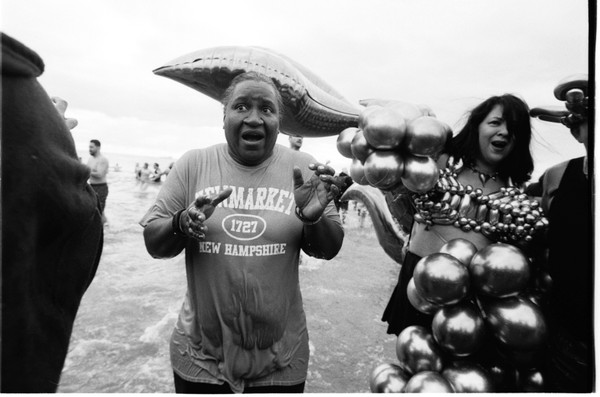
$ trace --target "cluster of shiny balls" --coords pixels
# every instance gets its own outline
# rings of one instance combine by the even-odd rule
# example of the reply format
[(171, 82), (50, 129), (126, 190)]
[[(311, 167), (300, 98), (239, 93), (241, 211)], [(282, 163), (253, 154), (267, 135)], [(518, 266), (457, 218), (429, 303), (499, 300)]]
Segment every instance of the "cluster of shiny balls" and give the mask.
[[(538, 369), (540, 356), (547, 336), (547, 326), (540, 308), (540, 288), (534, 287), (532, 270), (528, 258), (516, 247), (502, 243), (492, 244), (478, 251), (472, 243), (464, 239), (456, 239), (448, 242), (438, 252), (422, 258), (417, 264), (407, 288), (408, 299), (415, 309), (433, 317), (430, 329), (416, 325), (407, 327), (399, 334), (396, 345), (397, 364), (381, 364), (372, 371), (370, 382), (371, 392), (483, 392), (506, 391), (542, 391), (543, 377)], [(489, 357), (497, 357), (485, 363), (478, 361), (483, 356)]]
[(496, 241), (513, 243), (519, 241), (530, 242), (535, 234), (547, 228), (548, 222), (538, 201), (531, 199), (517, 187), (503, 187), (497, 192), (487, 195), (479, 188), (475, 189), (469, 185), (463, 186), (456, 177), (464, 165), (460, 161), (456, 163), (451, 157), (447, 168), (440, 170), (440, 177), (436, 184), (434, 189), (426, 193), (413, 193), (413, 200), (417, 212), (414, 217), (415, 221), (430, 226), (434, 224), (452, 225), (466, 232), (471, 231), (479, 232)]
[(452, 134), (451, 128), (433, 116), (429, 111), (412, 104), (394, 102), (388, 106), (374, 105), (366, 107), (360, 115), (358, 127), (348, 127), (340, 133), (337, 140), (337, 150), (344, 156), (351, 159), (350, 175), (355, 182), (364, 185), (369, 185), (384, 190), (393, 190), (403, 185), (412, 192), (423, 193), (432, 189), (438, 180), (439, 172), (435, 157), (441, 153)]

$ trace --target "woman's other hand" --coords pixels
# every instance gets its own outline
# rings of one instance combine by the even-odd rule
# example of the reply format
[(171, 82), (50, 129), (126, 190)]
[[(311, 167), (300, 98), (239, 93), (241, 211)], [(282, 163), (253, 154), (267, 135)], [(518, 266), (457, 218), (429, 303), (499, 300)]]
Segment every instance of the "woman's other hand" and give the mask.
[(335, 170), (330, 166), (318, 163), (319, 164), (310, 164), (309, 167), (314, 173), (309, 180), (305, 182), (299, 167), (294, 167), (293, 173), (294, 183), (294, 194), (296, 205), (300, 212), (302, 217), (309, 221), (315, 221), (319, 219), (323, 213), (327, 205), (333, 198), (338, 196), (340, 192), (342, 182), (341, 178), (334, 176)]

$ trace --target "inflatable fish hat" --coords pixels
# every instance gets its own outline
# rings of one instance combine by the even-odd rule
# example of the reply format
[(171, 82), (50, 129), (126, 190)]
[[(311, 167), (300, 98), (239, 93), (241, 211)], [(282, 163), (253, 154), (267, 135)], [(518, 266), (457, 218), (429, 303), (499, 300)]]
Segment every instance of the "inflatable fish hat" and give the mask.
[(153, 71), (157, 75), (166, 77), (192, 88), (214, 99), (221, 101), (223, 94), (235, 76), (241, 73), (252, 71), (261, 73), (271, 78), (281, 93), (285, 109), (280, 131), (291, 136), (320, 137), (337, 135), (346, 128), (358, 126), (360, 109), (349, 102), (329, 85), (304, 66), (285, 56), (269, 49), (258, 47), (224, 46), (204, 49), (187, 54), (173, 60)]

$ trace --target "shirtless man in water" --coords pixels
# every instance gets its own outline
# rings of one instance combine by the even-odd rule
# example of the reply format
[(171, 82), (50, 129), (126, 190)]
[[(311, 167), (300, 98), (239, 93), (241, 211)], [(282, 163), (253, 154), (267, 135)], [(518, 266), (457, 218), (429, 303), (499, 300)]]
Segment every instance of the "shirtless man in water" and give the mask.
[(107, 195), (108, 197), (108, 188), (106, 176), (107, 176), (109, 165), (108, 160), (100, 153), (101, 145), (100, 141), (94, 139), (90, 141), (89, 148), (90, 157), (87, 164), (91, 171), (89, 182), (92, 187), (99, 197), (103, 223), (105, 223), (106, 219), (104, 215), (104, 211)]

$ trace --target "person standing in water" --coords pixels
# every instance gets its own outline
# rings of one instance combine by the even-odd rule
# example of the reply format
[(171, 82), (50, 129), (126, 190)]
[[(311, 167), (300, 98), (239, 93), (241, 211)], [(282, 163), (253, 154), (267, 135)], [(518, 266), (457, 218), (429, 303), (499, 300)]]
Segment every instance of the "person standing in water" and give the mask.
[(101, 144), (99, 140), (91, 139), (89, 146), (90, 157), (87, 163), (87, 165), (91, 170), (89, 181), (90, 184), (98, 196), (100, 203), (100, 211), (101, 209), (103, 223), (107, 222), (104, 214), (104, 210), (108, 193), (107, 175), (108, 173), (109, 163), (106, 157), (101, 154)]
[(235, 77), (223, 96), (223, 128), (226, 142), (186, 152), (175, 164), (152, 206), (140, 222), (147, 251), (154, 258), (172, 258), (184, 251), (188, 290), (171, 338), (170, 351), (176, 393), (215, 394), (236, 392), (275, 393), (299, 393), (304, 391), (310, 354), (308, 331), (300, 287), (299, 266), (300, 251), (319, 259), (332, 259), (342, 247), (344, 232), (332, 198), (340, 192), (334, 169), (319, 163), (309, 154), (292, 150), (276, 143), (283, 110), (281, 95), (271, 78), (254, 72), (246, 72)]

